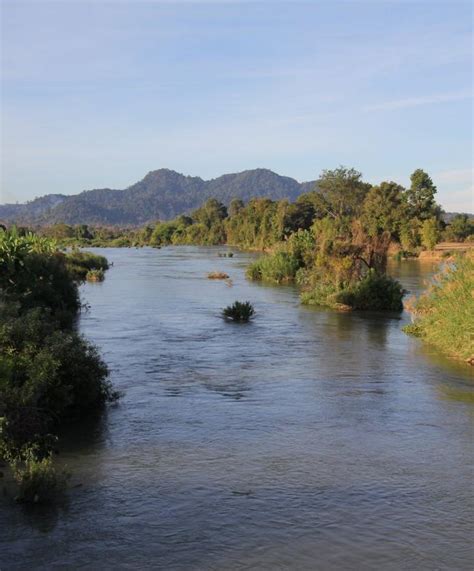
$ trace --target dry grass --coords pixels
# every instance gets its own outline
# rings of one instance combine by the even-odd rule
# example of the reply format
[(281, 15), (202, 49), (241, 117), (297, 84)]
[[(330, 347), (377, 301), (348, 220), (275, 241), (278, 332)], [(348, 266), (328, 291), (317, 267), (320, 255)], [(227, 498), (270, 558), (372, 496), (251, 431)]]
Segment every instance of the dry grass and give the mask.
[(224, 280), (229, 279), (229, 275), (223, 272), (212, 272), (207, 275), (208, 279), (217, 280)]

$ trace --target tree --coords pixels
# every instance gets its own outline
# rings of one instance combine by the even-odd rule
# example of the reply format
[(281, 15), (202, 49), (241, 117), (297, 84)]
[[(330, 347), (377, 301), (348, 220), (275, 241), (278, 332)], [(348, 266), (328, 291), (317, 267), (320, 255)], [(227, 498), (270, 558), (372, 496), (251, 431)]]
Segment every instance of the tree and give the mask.
[(470, 219), (467, 214), (459, 214), (454, 216), (450, 223), (447, 227), (445, 231), (445, 239), (451, 241), (462, 241), (466, 239), (470, 235), (474, 234), (474, 219)]
[(200, 223), (204, 224), (207, 228), (211, 228), (214, 224), (221, 223), (227, 216), (227, 210), (225, 206), (217, 200), (213, 198), (210, 198), (198, 209), (192, 213), (192, 219)]
[(433, 250), (438, 241), (439, 241), (440, 235), (438, 220), (434, 216), (425, 220), (424, 221), (421, 228), (421, 235), (422, 245), (428, 250)]
[(392, 238), (399, 236), (399, 232), (402, 221), (406, 214), (406, 208), (404, 198), (405, 188), (394, 182), (383, 182), (378, 186), (374, 186), (368, 193), (363, 204), (362, 222), (369, 236), (376, 236), (386, 231), (390, 232)]
[(244, 208), (244, 202), (240, 199), (235, 198), (233, 199), (232, 199), (229, 206), (228, 213), (230, 217), (235, 216)]
[(334, 218), (340, 219), (346, 216), (354, 216), (359, 213), (365, 197), (372, 185), (362, 182), (362, 174), (358, 171), (352, 168), (341, 166), (334, 170), (324, 170), (318, 182), (318, 190), (316, 209), (321, 211)]
[(416, 169), (410, 177), (411, 185), (407, 192), (407, 198), (411, 216), (421, 220), (425, 220), (431, 217), (439, 214), (439, 210), (434, 199), (437, 189), (429, 175), (421, 169)]

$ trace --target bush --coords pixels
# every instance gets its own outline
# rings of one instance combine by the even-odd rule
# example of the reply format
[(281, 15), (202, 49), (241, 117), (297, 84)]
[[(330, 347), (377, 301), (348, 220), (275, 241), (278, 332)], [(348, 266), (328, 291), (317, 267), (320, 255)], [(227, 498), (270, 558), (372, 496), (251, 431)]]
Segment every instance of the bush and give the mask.
[(253, 307), (251, 303), (247, 301), (243, 302), (236, 301), (233, 305), (225, 308), (222, 312), (223, 318), (237, 322), (247, 322), (254, 316), (255, 312)]
[(358, 310), (391, 311), (402, 311), (403, 307), (402, 299), (405, 292), (399, 282), (388, 276), (378, 274), (371, 270), (362, 280), (338, 293), (335, 298), (337, 302), (348, 306), (353, 309)]
[(297, 258), (293, 255), (284, 251), (278, 251), (273, 254), (264, 256), (252, 263), (247, 270), (247, 277), (252, 280), (257, 281), (261, 280), (279, 284), (284, 283), (288, 283), (294, 280), (297, 272), (301, 265)]
[(19, 493), (17, 499), (18, 501), (28, 503), (49, 503), (56, 499), (65, 490), (69, 476), (65, 471), (58, 472), (53, 465), (51, 454), (38, 460), (35, 449), (30, 447), (22, 460), (16, 459), (12, 464), (13, 475), (18, 486)]
[(56, 325), (49, 315), (40, 309), (32, 310), (22, 315), (14, 315), (14, 310), (9, 308), (10, 316), (0, 315), (0, 401), (3, 406), (4, 420), (0, 434), (4, 449), (13, 454), (31, 443), (44, 450), (48, 450), (49, 432), (62, 421), (75, 419), (102, 408), (106, 402), (113, 400), (117, 397), (107, 379), (108, 373), (107, 367), (100, 357), (96, 348), (77, 333), (57, 330)]
[(88, 252), (78, 251), (74, 251), (66, 254), (66, 266), (74, 281), (83, 281), (89, 279), (87, 275), (91, 272), (101, 272), (96, 275), (102, 275), (102, 279), (92, 279), (89, 281), (102, 281), (104, 278), (104, 272), (109, 269), (108, 260), (103, 256)]
[(21, 313), (36, 307), (42, 307), (49, 310), (54, 315), (64, 324), (69, 323), (80, 308), (80, 301), (77, 287), (72, 279), (66, 264), (65, 256), (56, 250), (55, 242), (45, 238), (38, 238), (33, 235), (19, 236), (14, 230), (9, 232), (0, 232), (0, 293), (2, 300), (8, 304), (17, 304)]
[(105, 277), (105, 272), (101, 269), (92, 269), (87, 272), (86, 277), (86, 281), (93, 282), (100, 282), (104, 281)]

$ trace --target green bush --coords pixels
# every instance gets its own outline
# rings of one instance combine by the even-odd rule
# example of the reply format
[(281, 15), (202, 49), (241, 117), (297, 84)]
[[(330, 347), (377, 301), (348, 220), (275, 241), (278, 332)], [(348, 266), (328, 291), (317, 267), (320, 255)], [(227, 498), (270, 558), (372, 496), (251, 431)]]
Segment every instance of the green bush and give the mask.
[(57, 471), (54, 467), (51, 454), (38, 460), (35, 448), (28, 448), (22, 459), (16, 459), (12, 464), (13, 475), (18, 486), (19, 493), (17, 499), (18, 501), (28, 503), (49, 503), (53, 501), (61, 494), (65, 491), (69, 475), (64, 471)]
[(279, 284), (284, 283), (288, 283), (294, 280), (297, 272), (301, 265), (297, 258), (293, 255), (284, 251), (278, 251), (270, 255), (263, 256), (251, 264), (247, 270), (247, 277), (252, 280), (256, 281), (261, 280)]
[(0, 322), (0, 401), (3, 405), (4, 420), (1, 435), (4, 448), (11, 452), (20, 450), (25, 446), (33, 443), (39, 447), (47, 448), (49, 432), (62, 421), (79, 418), (103, 407), (106, 402), (113, 400), (117, 396), (107, 379), (108, 373), (107, 367), (100, 357), (96, 348), (75, 332), (60, 330), (44, 310), (36, 309), (20, 315), (10, 308), (9, 315), (1, 314)]
[(6, 304), (17, 304), (21, 312), (37, 307), (42, 307), (49, 310), (54, 315), (64, 324), (70, 323), (80, 307), (80, 302), (77, 286), (71, 278), (64, 254), (57, 251), (55, 242), (46, 238), (39, 238), (31, 234), (21, 236), (13, 230), (8, 232), (0, 231), (0, 297)]
[[(85, 281), (89, 272), (101, 272), (101, 275), (104, 276), (104, 272), (109, 269), (108, 260), (103, 256), (89, 252), (79, 251), (74, 251), (66, 254), (66, 266), (72, 277), (75, 281)], [(99, 282), (103, 280), (95, 280)]]
[(303, 290), (300, 296), (301, 302), (306, 305), (319, 305), (337, 308), (338, 304), (336, 298), (338, 291), (334, 285), (334, 284), (321, 281), (321, 282), (315, 284), (309, 289)]
[(236, 301), (232, 306), (227, 306), (222, 312), (223, 318), (237, 322), (247, 322), (254, 316), (255, 312), (253, 307), (251, 303), (247, 301), (243, 302)]
[(378, 274), (371, 270), (363, 279), (338, 293), (335, 298), (337, 302), (357, 310), (392, 311), (402, 311), (403, 307), (402, 299), (405, 292), (399, 282), (388, 276)]

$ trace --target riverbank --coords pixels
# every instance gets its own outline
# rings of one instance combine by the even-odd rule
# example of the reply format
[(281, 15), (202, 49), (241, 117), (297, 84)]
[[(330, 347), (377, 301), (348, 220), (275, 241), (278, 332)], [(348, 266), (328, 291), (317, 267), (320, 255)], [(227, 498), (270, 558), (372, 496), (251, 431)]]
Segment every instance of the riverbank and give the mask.
[(414, 315), (414, 323), (405, 327), (405, 331), (410, 334), (419, 337), (454, 358), (462, 360), (469, 364), (474, 366), (474, 253), (456, 257), (452, 263), (444, 265), (433, 279), (426, 291), (417, 298), (409, 300), (406, 304), (407, 309)]

